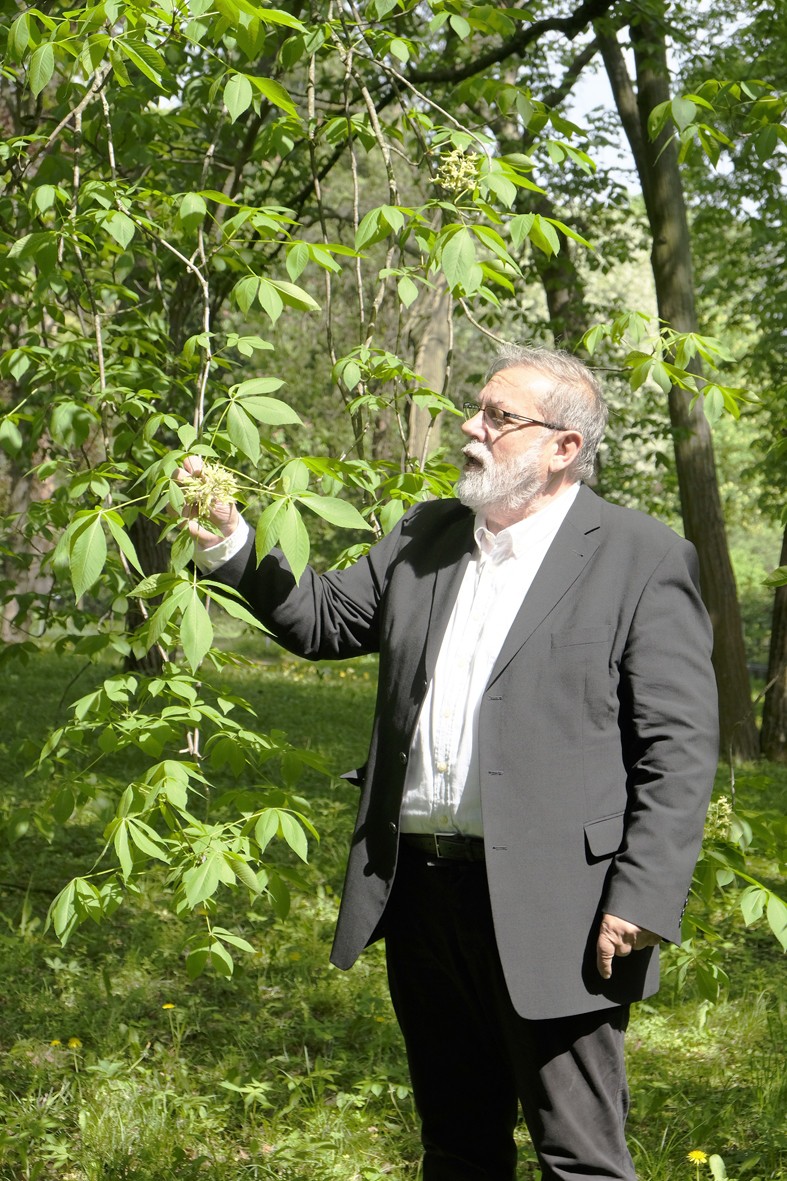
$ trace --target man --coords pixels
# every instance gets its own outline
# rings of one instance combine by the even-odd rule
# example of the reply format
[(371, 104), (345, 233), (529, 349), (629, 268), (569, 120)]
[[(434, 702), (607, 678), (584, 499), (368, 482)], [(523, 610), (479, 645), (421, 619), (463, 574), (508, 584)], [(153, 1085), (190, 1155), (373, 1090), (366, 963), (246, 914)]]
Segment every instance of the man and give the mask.
[(512, 347), (498, 358), (477, 403), (465, 404), (466, 465), (453, 500), (418, 505), (354, 567), (319, 577), (308, 569), (297, 587), (281, 554), (270, 554), (256, 569), (251, 538), (232, 505), (216, 507), (214, 535), (192, 524), (205, 570), (238, 588), (284, 647), (314, 659), (381, 653), (376, 714), (332, 958), (346, 969), (373, 938), (385, 937), (392, 1000), (404, 1035), (422, 1131), (425, 1181), (512, 1181), (517, 1166), (513, 1133), (520, 1103), (546, 1179), (634, 1179), (624, 1135), (627, 1100), (622, 1041), (630, 1003), (657, 990), (659, 940), (677, 941), (716, 763), (716, 704), (709, 623), (700, 599), (694, 547), (641, 513), (609, 505), (585, 486), (607, 420), (603, 398), (592, 372), (567, 354)]

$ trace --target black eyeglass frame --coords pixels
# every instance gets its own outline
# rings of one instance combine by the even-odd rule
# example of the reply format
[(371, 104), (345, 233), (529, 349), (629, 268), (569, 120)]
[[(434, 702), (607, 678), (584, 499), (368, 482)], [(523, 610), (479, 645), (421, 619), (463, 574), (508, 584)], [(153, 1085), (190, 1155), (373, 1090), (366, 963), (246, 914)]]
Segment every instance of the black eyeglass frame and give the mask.
[[(526, 425), (537, 425), (552, 430), (561, 431), (570, 429), (563, 426), (535, 419), (508, 411), (493, 405), (483, 406), (475, 402), (465, 401), (462, 405), (465, 420), (468, 421), (480, 412), (484, 414), (488, 424), (498, 431), (509, 421), (516, 421)], [(492, 414), (500, 416), (501, 422), (495, 422)]]

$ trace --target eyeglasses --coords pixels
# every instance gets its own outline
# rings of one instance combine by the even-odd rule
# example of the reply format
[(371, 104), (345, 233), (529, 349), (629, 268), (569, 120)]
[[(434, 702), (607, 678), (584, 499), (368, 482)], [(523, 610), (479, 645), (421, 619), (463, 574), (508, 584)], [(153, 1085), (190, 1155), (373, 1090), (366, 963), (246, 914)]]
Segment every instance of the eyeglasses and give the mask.
[(469, 420), (481, 411), (487, 426), (500, 431), (508, 422), (517, 422), (523, 425), (537, 425), (552, 430), (565, 430), (570, 429), (559, 425), (538, 420), (501, 409), (496, 406), (489, 404), (483, 406), (475, 402), (465, 401), (462, 406), (465, 420)]

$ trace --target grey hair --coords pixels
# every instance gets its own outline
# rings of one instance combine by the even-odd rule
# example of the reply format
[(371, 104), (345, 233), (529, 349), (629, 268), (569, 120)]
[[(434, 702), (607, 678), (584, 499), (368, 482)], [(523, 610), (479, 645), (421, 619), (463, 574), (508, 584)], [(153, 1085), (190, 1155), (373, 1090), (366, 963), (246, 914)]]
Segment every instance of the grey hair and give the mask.
[(487, 381), (500, 372), (511, 367), (526, 366), (535, 369), (555, 382), (549, 392), (536, 399), (537, 410), (547, 420), (559, 423), (566, 428), (578, 431), (582, 436), (582, 446), (568, 473), (579, 479), (587, 479), (593, 476), (595, 457), (604, 435), (608, 419), (608, 410), (599, 381), (586, 364), (564, 351), (508, 343), (502, 347), (487, 371)]

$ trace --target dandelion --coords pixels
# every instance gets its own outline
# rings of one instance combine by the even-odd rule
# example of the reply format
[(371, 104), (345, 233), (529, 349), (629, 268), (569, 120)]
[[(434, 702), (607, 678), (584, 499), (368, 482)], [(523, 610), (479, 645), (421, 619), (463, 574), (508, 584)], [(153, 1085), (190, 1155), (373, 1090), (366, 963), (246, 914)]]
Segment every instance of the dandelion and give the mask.
[(699, 1181), (700, 1171), (700, 1166), (706, 1164), (708, 1161), (708, 1156), (704, 1151), (697, 1149), (690, 1151), (687, 1155), (687, 1160), (695, 1166), (697, 1181)]
[(55, 1047), (62, 1046), (62, 1041), (59, 1039), (54, 1039), (50, 1041), (50, 1046)]
[(162, 1010), (173, 1010), (175, 1007), (174, 1003), (168, 1002), (162, 1005)]
[(82, 1044), (81, 1040), (77, 1037), (70, 1037), (68, 1040), (67, 1045), (69, 1049), (76, 1050), (81, 1048)]

